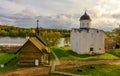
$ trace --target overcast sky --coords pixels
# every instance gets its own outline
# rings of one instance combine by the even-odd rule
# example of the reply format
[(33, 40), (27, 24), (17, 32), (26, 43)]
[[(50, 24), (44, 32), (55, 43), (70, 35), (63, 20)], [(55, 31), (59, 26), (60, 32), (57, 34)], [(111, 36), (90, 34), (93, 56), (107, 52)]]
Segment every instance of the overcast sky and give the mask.
[(79, 28), (79, 20), (80, 16), (84, 14), (86, 8), (89, 16), (91, 17), (92, 21), (92, 27), (95, 28), (106, 30), (110, 30), (115, 28), (119, 26), (120, 22), (120, 0), (0, 0), (0, 24), (13, 25), (19, 27), (23, 27), (27, 28), (36, 27), (36, 21), (37, 19), (40, 21), (39, 24), (40, 27), (51, 28), (59, 28), (68, 29), (75, 28)]

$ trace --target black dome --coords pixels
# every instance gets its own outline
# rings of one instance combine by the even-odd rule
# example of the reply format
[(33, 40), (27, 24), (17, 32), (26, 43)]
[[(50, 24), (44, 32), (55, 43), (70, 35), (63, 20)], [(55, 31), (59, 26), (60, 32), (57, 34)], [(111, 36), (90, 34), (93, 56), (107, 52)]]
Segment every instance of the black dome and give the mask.
[(88, 14), (85, 12), (84, 15), (83, 14), (80, 18), (80, 20), (91, 20)]

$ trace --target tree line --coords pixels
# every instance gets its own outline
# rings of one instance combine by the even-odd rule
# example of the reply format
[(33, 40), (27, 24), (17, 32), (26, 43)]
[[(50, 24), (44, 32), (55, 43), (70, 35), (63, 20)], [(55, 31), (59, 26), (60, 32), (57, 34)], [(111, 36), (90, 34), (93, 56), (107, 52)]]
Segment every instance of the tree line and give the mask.
[[(7, 36), (12, 37), (24, 37), (28, 36), (31, 37), (35, 36), (36, 30), (35, 32), (36, 28), (21, 28), (13, 26), (1, 25), (0, 26), (0, 36), (5, 37)], [(43, 28), (39, 28), (41, 34), (42, 33), (45, 31), (46, 31), (60, 32), (61, 33), (63, 37), (69, 37), (70, 35), (70, 30), (60, 29), (49, 29)]]
[(22, 37), (31, 36), (29, 37), (35, 36), (34, 29), (32, 28), (28, 29), (26, 28), (22, 28), (11, 26), (4, 25), (0, 25), (0, 36), (3, 37), (9, 36), (10, 37)]
[[(40, 30), (39, 34), (41, 38), (42, 38), (44, 42), (46, 42), (48, 46), (54, 46), (58, 44), (61, 38), (62, 37), (66, 38), (66, 43), (70, 40), (68, 39), (70, 36), (70, 30), (60, 29), (53, 29), (39, 28), (39, 32)], [(11, 26), (4, 25), (0, 25), (0, 36), (3, 37), (9, 36), (10, 37), (27, 37), (25, 36), (34, 37), (36, 34), (36, 28), (22, 28)]]

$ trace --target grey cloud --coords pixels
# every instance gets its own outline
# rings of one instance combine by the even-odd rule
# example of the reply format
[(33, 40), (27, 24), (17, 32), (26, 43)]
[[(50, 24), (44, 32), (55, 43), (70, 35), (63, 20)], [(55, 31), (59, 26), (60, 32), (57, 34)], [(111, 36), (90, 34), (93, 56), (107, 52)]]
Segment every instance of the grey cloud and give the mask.
[[(71, 29), (73, 27), (79, 26), (75, 24), (73, 20), (70, 19), (72, 18), (67, 18), (67, 20), (61, 20), (59, 17), (61, 16), (57, 16), (53, 18), (53, 17), (48, 16), (44, 17), (40, 16), (41, 17), (36, 18), (40, 20), (40, 24), (42, 28), (43, 25), (43, 27), (54, 28), (58, 28), (62, 29), (60, 28), (65, 29)], [(64, 14), (64, 16), (65, 16), (65, 15)], [(67, 17), (67, 16), (66, 15), (66, 17)]]
[(10, 1), (18, 3), (21, 3), (27, 0), (7, 0)]
[(116, 14), (113, 14), (112, 17), (120, 20), (120, 13)]

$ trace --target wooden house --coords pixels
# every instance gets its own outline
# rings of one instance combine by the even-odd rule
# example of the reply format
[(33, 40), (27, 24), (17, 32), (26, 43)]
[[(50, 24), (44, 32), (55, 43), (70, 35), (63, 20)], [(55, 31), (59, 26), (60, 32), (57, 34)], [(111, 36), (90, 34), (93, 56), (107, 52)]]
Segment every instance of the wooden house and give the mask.
[(38, 37), (31, 37), (33, 38), (29, 38), (26, 42), (16, 53), (19, 53), (19, 60), (18, 64), (21, 66), (37, 66), (47, 64), (49, 64), (50, 58), (49, 53), (50, 55), (50, 50), (44, 42)]

